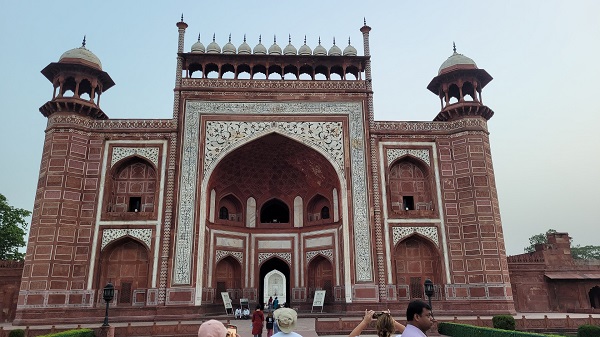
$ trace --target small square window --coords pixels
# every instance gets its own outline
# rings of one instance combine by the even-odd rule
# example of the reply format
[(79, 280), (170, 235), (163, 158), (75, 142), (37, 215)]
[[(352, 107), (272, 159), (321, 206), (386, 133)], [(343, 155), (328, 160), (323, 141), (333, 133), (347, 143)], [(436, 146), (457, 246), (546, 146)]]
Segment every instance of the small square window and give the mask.
[(403, 209), (406, 210), (414, 210), (414, 197), (412, 196), (403, 196)]
[(129, 200), (129, 204), (128, 211), (131, 212), (140, 212), (141, 210), (141, 197), (130, 197)]

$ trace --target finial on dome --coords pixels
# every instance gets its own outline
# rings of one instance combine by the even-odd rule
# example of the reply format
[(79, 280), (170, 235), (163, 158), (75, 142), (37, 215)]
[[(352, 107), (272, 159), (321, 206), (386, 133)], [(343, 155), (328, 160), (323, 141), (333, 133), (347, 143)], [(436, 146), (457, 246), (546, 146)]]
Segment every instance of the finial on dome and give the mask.
[(453, 43), (453, 52), (456, 53), (456, 46), (454, 40)]
[(199, 32), (198, 37), (198, 42), (200, 42), (200, 38), (201, 36)]
[(304, 44), (306, 44), (306, 34), (304, 37)]
[(215, 42), (215, 33), (213, 33), (213, 42)]
[(86, 36), (85, 34), (82, 42), (82, 48), (85, 48), (86, 42)]
[(366, 17), (364, 17), (364, 24), (366, 27)]
[(318, 42), (320, 46), (321, 42), (320, 35), (318, 41)]
[(276, 35), (274, 35), (274, 44), (276, 44)]
[(289, 34), (289, 36), (288, 41), (290, 45), (291, 43), (291, 34)]
[(244, 34), (243, 42), (245, 43), (246, 41), (246, 34)]
[(261, 44), (261, 35), (259, 35), (259, 44)]
[(349, 36), (348, 41), (348, 45), (351, 45), (351, 40)]
[(181, 15), (181, 21), (179, 22), (183, 22), (183, 12)]
[(333, 45), (336, 45), (335, 38), (334, 36), (333, 39)]
[(228, 40), (229, 44), (231, 41), (231, 32), (229, 35), (229, 42)]

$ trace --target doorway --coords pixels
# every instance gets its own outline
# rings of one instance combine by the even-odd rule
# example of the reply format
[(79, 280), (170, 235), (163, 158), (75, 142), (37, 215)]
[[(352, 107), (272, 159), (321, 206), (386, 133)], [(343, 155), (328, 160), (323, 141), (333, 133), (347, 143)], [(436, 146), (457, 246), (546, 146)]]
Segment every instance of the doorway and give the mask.
[(594, 286), (589, 292), (589, 296), (591, 308), (596, 309), (600, 309), (600, 287), (598, 286)]
[[(262, 264), (260, 268), (258, 301), (263, 307), (268, 300), (269, 296), (277, 296), (280, 304), (285, 303), (286, 307), (290, 307), (290, 270), (288, 264), (279, 258), (273, 257)], [(267, 288), (267, 293), (265, 293), (265, 288)], [(268, 293), (270, 290), (272, 293)]]

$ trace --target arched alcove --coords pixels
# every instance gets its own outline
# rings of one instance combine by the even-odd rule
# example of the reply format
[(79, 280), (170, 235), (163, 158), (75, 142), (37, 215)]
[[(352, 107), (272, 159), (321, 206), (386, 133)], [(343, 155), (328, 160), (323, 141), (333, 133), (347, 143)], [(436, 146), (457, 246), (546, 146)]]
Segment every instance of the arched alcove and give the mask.
[(215, 272), (215, 277), (214, 279), (216, 292), (215, 297), (218, 302), (222, 302), (221, 292), (228, 292), (232, 299), (236, 299), (236, 294), (240, 293), (242, 285), (241, 266), (239, 262), (234, 258), (230, 256), (227, 256), (219, 261), (216, 265)]
[(260, 223), (290, 223), (290, 211), (288, 206), (282, 201), (278, 199), (271, 199), (264, 204), (261, 208), (260, 213)]
[(431, 186), (430, 167), (420, 160), (408, 155), (394, 162), (390, 168), (388, 181), (389, 187), (389, 208), (392, 213), (397, 212), (418, 210), (429, 211), (433, 210), (433, 200), (434, 198)]
[[(134, 302), (134, 292), (137, 290), (145, 290), (149, 287), (150, 281), (150, 273), (149, 252), (145, 245), (130, 237), (126, 237), (113, 242), (102, 251), (100, 257), (100, 277), (97, 285), (97, 289), (102, 289), (109, 281), (113, 284), (117, 293), (116, 292), (116, 300), (117, 304), (130, 305)], [(143, 292), (144, 297), (146, 292)]]
[(218, 222), (228, 224), (237, 224), (241, 225), (243, 222), (243, 207), (241, 202), (234, 194), (229, 194), (224, 197), (220, 199), (217, 206), (218, 214)]
[(311, 198), (307, 205), (307, 219), (308, 223), (318, 221), (322, 222), (331, 220), (330, 211), (332, 206), (330, 201), (321, 194), (317, 194)]
[[(288, 264), (282, 260), (276, 257), (272, 257), (261, 264), (259, 275), (259, 294), (258, 298), (263, 306), (271, 295), (273, 298), (277, 297), (280, 304), (286, 303), (286, 307), (290, 307), (290, 268)], [(271, 283), (271, 281), (281, 281), (281, 283)]]
[(411, 299), (420, 298), (424, 298), (424, 293), (423, 284), (426, 279), (431, 279), (437, 285), (442, 284), (442, 268), (441, 257), (435, 245), (428, 240), (418, 234), (414, 234), (401, 241), (396, 245), (394, 253), (395, 283), (401, 286), (408, 286), (409, 291), (408, 294)]
[(155, 204), (157, 181), (157, 175), (153, 165), (143, 158), (135, 156), (121, 161), (114, 166), (110, 177), (108, 199), (108, 212), (130, 212), (134, 213), (141, 212), (155, 212)]
[(316, 255), (310, 262), (308, 266), (307, 285), (308, 283), (308, 298), (314, 298), (314, 292), (317, 290), (325, 290), (325, 302), (333, 302), (334, 276), (334, 270), (331, 261), (321, 255)]

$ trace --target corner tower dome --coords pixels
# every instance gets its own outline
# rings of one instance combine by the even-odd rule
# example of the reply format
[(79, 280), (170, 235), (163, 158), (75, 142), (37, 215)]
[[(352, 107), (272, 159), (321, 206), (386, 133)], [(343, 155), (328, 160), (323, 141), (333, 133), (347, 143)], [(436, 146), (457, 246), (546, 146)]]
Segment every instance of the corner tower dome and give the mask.
[(59, 59), (58, 63), (75, 63), (90, 66), (102, 71), (102, 65), (100, 59), (93, 53), (89, 50), (85, 48), (86, 41), (85, 36), (81, 47), (75, 48), (67, 51), (62, 54)]
[(453, 43), (453, 54), (439, 67), (438, 75), (451, 71), (455, 69), (478, 69), (476, 63), (470, 58), (456, 52), (456, 47)]

